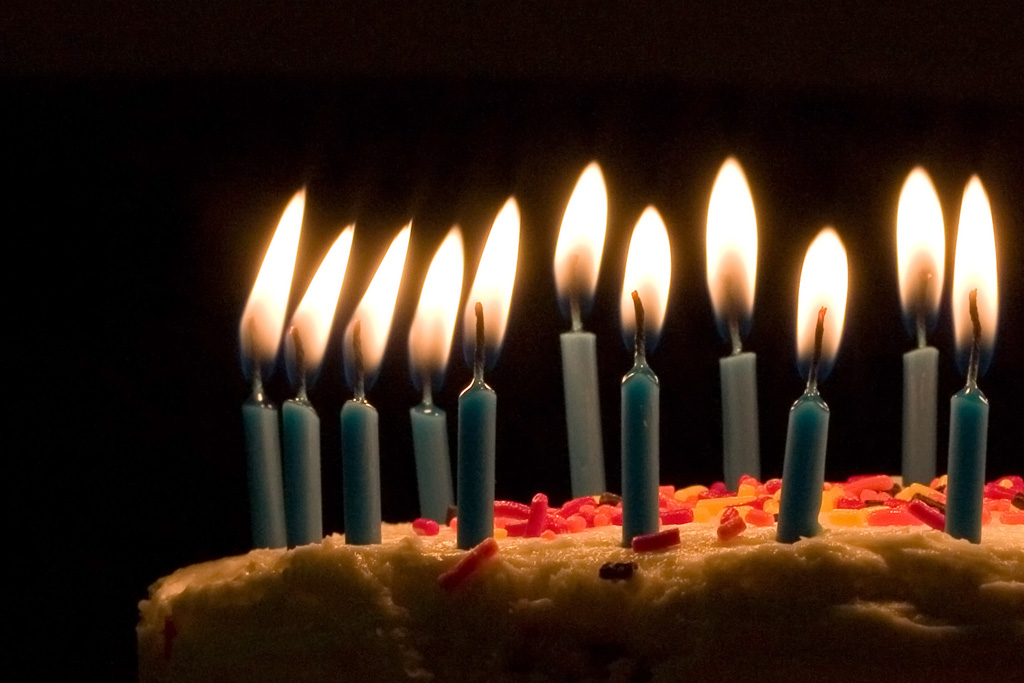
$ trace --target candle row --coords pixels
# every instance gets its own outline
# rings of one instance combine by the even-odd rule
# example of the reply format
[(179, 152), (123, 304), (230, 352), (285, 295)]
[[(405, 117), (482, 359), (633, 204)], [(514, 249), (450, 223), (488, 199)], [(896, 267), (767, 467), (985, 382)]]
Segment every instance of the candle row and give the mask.
[[(319, 419), (308, 400), (307, 385), (315, 379), (328, 341), (352, 243), (353, 226), (346, 228), (331, 248), (291, 319), (286, 340), (289, 376), (298, 393), (282, 407), (283, 459), (278, 436), (278, 410), (264, 397), (261, 378), (277, 355), (292, 277), (305, 197), (300, 191), (286, 208), (243, 314), (240, 328), (243, 368), (254, 388), (243, 410), (255, 546), (314, 543), (322, 538)], [(708, 285), (720, 332), (733, 351), (720, 361), (723, 414), (723, 466), (726, 482), (734, 486), (742, 474), (760, 475), (755, 354), (743, 351), (742, 339), (752, 320), (756, 274), (757, 232), (753, 202), (740, 165), (731, 158), (724, 163), (712, 190), (707, 226)], [(517, 204), (510, 198), (494, 221), (464, 311), (464, 348), (474, 379), (459, 397), (458, 447), (459, 547), (469, 548), (491, 535), (497, 395), (484, 381), (484, 371), (497, 362), (515, 279), (520, 224)], [(845, 251), (835, 231), (827, 227), (808, 249), (801, 276), (797, 329), (798, 362), (808, 387), (790, 412), (779, 526), (779, 540), (790, 541), (816, 533), (827, 440), (828, 408), (817, 392), (838, 350), (846, 304), (847, 268)], [(650, 206), (639, 219), (629, 245), (621, 306), (624, 339), (634, 349), (634, 365), (622, 382), (623, 541), (657, 530), (658, 421), (659, 385), (646, 354), (655, 347), (666, 311), (671, 268), (669, 239), (659, 213)], [(607, 221), (607, 197), (601, 170), (593, 163), (582, 173), (565, 211), (554, 258), (556, 289), (572, 328), (560, 336), (573, 496), (606, 491), (597, 383), (596, 337), (582, 328), (596, 288)], [(952, 400), (950, 451), (951, 534), (979, 539), (988, 406), (975, 381), (993, 344), (997, 301), (991, 212), (980, 182), (974, 177), (965, 192), (957, 245), (953, 300), (958, 348), (967, 352), (967, 387)], [(919, 348), (905, 355), (903, 470), (908, 481), (927, 481), (934, 476), (937, 350), (926, 345), (926, 335), (935, 320), (943, 279), (944, 236), (938, 200), (927, 174), (916, 168), (903, 187), (897, 218), (898, 267), (905, 320), (917, 337)], [(351, 543), (380, 542), (378, 414), (365, 398), (382, 360), (409, 243), (410, 225), (395, 238), (346, 329), (343, 347), (345, 374), (354, 396), (341, 410), (346, 539)], [(410, 371), (424, 398), (410, 412), (422, 516), (442, 520), (453, 501), (446, 414), (431, 399), (445, 372), (462, 289), (463, 263), (461, 235), (454, 227), (431, 262), (409, 336)]]

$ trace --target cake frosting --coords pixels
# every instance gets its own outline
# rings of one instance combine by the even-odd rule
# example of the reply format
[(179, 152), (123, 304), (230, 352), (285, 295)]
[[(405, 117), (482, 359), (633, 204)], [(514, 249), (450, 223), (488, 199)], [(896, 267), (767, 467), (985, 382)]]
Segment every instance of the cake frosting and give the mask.
[[(661, 528), (678, 531), (679, 543), (652, 553), (622, 547), (622, 529), (612, 523), (544, 537), (506, 537), (491, 542), (496, 553), (456, 583), (441, 579), (468, 556), (456, 547), (453, 529), (443, 526), (432, 537), (410, 524), (384, 524), (381, 545), (349, 546), (341, 534), (295, 549), (262, 550), (184, 568), (156, 582), (141, 605), (138, 634), (141, 681), (673, 681), (697, 677), (706, 680), (854, 680), (898, 674), (898, 680), (975, 680), (992, 674), (1002, 680), (1019, 667), (1024, 646), (1024, 525), (1001, 523), (998, 511), (984, 528), (980, 545), (958, 540), (927, 526), (849, 526), (848, 514), (823, 509), (821, 534), (788, 545), (775, 541), (775, 525), (751, 526), (723, 541), (721, 517)], [(1002, 505), (1009, 520), (1018, 510)]]

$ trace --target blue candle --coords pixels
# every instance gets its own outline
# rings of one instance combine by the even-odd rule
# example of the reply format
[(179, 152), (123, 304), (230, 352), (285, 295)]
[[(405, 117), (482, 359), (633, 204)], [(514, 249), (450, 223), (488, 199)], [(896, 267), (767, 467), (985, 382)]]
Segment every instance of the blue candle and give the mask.
[(287, 544), (284, 504), (278, 410), (264, 395), (262, 380), (263, 371), (271, 368), (278, 351), (300, 234), (305, 195), (304, 190), (295, 194), (283, 213), (264, 259), (242, 316), (239, 331), (243, 371), (252, 380), (252, 394), (242, 408), (253, 543), (255, 547), (283, 547)]
[(723, 164), (714, 183), (709, 204), (706, 235), (707, 267), (707, 282), (720, 333), (732, 346), (732, 355), (720, 359), (724, 480), (729, 489), (736, 490), (741, 474), (760, 478), (760, 456), (755, 354), (742, 351), (741, 328), (749, 327), (754, 303), (758, 238), (753, 200), (742, 168), (734, 158), (729, 158)]
[(345, 534), (346, 544), (359, 545), (379, 543), (381, 538), (381, 520), (379, 422), (377, 410), (366, 400), (366, 388), (372, 384), (381, 363), (389, 334), (397, 295), (408, 249), (411, 226), (406, 226), (393, 240), (346, 330), (343, 348), (346, 377), (354, 392), (354, 398), (343, 405), (340, 414)]
[(624, 376), (621, 387), (621, 437), (623, 530), (623, 545), (629, 548), (634, 537), (657, 532), (659, 525), (658, 503), (660, 418), (659, 411), (660, 388), (658, 379), (647, 363), (646, 353), (655, 347), (664, 320), (671, 277), (671, 251), (665, 224), (654, 207), (647, 207), (638, 221), (630, 240), (620, 302), (620, 312), (624, 342), (634, 351), (633, 368)]
[(633, 290), (632, 295), (635, 307), (636, 327), (633, 368), (623, 377), (621, 388), (621, 424), (623, 545), (630, 548), (633, 537), (657, 532), (659, 525), (658, 485), (659, 481), (659, 408), (660, 391), (658, 379), (647, 363), (645, 355), (643, 307), (638, 293)]
[(319, 417), (309, 401), (303, 389), (296, 399), (285, 401), (282, 411), (284, 455), (284, 487), (288, 545), (295, 546), (319, 542), (323, 538)]
[(284, 487), (288, 542), (292, 546), (319, 542), (323, 537), (321, 472), (320, 420), (307, 396), (307, 386), (314, 383), (325, 352), (347, 266), (354, 230), (350, 225), (338, 237), (324, 258), (292, 318), (286, 345), (289, 375), (298, 388), (297, 397), (284, 403), (282, 411), (284, 463)]
[(422, 392), (422, 403), (410, 409), (410, 414), (421, 516), (442, 523), (446, 521), (449, 507), (454, 503), (446, 412), (433, 403), (433, 392), (443, 384), (454, 327), (458, 314), (463, 277), (464, 261), (461, 234), (457, 227), (451, 229), (434, 256), (425, 278), (408, 339), (410, 371), (413, 382)]
[(476, 348), (474, 364), (474, 378), (459, 396), (458, 457), (458, 511), (457, 544), (460, 549), (469, 549), (493, 535), (493, 513), (495, 478), (496, 393), (484, 382), (484, 322), (482, 305), (478, 301), (475, 306), (476, 320)]
[(428, 395), (420, 404), (410, 409), (410, 413), (421, 516), (442, 523), (446, 521), (448, 509), (454, 502), (448, 438), (448, 429), (446, 412), (433, 404)]
[(918, 348), (904, 354), (902, 458), (902, 475), (904, 486), (915, 482), (929, 484), (936, 475), (936, 437), (938, 350), (927, 345), (926, 334), (935, 322), (943, 285), (945, 253), (945, 237), (941, 206), (930, 179), (924, 169), (916, 168), (909, 174), (901, 192), (897, 215), (897, 248), (900, 295), (904, 323), (910, 333), (916, 336)]
[(588, 165), (581, 175), (566, 208), (559, 233), (554, 262), (555, 282), (563, 312), (568, 312), (571, 320), (571, 331), (560, 334), (560, 341), (572, 495), (578, 497), (602, 493), (606, 490), (602, 433), (597, 376), (596, 336), (583, 330), (582, 315), (590, 305), (597, 282), (607, 225), (607, 197), (604, 180), (597, 162)]
[(263, 396), (261, 381), (255, 375), (253, 396), (242, 406), (245, 449), (246, 450), (252, 535), (253, 546), (257, 548), (285, 547), (287, 541), (285, 520), (277, 408)]
[(845, 313), (848, 279), (846, 253), (838, 236), (830, 227), (821, 231), (807, 251), (802, 269), (798, 302), (797, 339), (800, 366), (806, 369), (807, 382), (805, 392), (791, 407), (788, 425), (777, 533), (777, 541), (792, 543), (804, 538), (815, 536), (820, 530), (818, 519), (824, 483), (830, 411), (818, 392), (818, 382), (826, 376), (839, 345)]
[(994, 343), (998, 317), (998, 292), (994, 232), (989, 201), (977, 176), (971, 178), (964, 192), (956, 243), (952, 306), (958, 357), (961, 364), (966, 354), (966, 386), (951, 399), (946, 516), (946, 530), (950, 535), (977, 543), (981, 541), (982, 507), (987, 450), (988, 401), (978, 386), (978, 378), (985, 370)]

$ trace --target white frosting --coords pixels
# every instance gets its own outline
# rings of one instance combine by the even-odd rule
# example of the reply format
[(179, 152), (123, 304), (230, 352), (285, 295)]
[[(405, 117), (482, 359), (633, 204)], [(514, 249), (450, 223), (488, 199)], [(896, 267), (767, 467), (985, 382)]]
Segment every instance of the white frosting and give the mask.
[[(750, 528), (730, 542), (719, 542), (711, 523), (679, 526), (682, 544), (662, 552), (636, 553), (621, 547), (621, 528), (609, 527), (544, 539), (501, 539), (498, 556), (451, 594), (439, 589), (436, 578), (462, 556), (447, 528), (438, 537), (416, 537), (408, 524), (385, 525), (381, 546), (346, 546), (341, 535), (292, 550), (264, 550), (187, 567), (157, 582), (140, 606), (142, 618), (138, 628), (141, 681), (215, 681), (580, 680), (678, 680), (684, 676), (745, 677), (758, 670), (757, 681), (785, 679), (798, 670), (805, 681), (820, 675), (841, 681), (891, 673), (898, 663), (901, 680), (936, 680), (935, 671), (972, 677), (1018, 660), (1024, 649), (1024, 526), (986, 526), (979, 546), (919, 527), (825, 529), (820, 536), (790, 545), (776, 543), (774, 527)], [(634, 562), (637, 570), (629, 581), (602, 580), (597, 571), (605, 562)]]

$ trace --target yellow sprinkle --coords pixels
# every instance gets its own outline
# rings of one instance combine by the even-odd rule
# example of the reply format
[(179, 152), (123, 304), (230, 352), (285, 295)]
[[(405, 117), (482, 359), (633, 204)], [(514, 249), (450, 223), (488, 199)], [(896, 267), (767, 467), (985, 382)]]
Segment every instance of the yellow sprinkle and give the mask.
[(866, 513), (869, 509), (834, 509), (829, 512), (829, 521), (836, 526), (846, 526), (850, 527), (863, 525), (866, 519)]
[(493, 536), (497, 539), (503, 539), (507, 537), (507, 530), (503, 528), (495, 528), (493, 532)]
[(1000, 487), (1008, 489), (1013, 487), (1013, 482), (1009, 479), (1005, 479), (1000, 480), (998, 484)]
[(705, 499), (698, 501), (695, 507), (696, 510), (703, 508), (707, 509), (712, 515), (717, 515), (727, 507), (745, 504), (756, 500), (756, 496), (751, 496), (735, 496), (709, 499)]
[(707, 507), (696, 506), (694, 509), (694, 521), (703, 523), (711, 521), (712, 514)]
[(763, 508), (764, 512), (771, 514), (777, 514), (779, 511), (779, 502), (773, 499), (765, 500)]
[(674, 494), (674, 498), (677, 500), (683, 501), (687, 499), (698, 495), (703, 492), (708, 490), (708, 487), (700, 485), (694, 485), (681, 489), (677, 489)]
[(919, 483), (913, 483), (900, 491), (894, 496), (895, 498), (906, 501), (912, 500), (915, 494), (919, 494), (934, 499), (937, 492), (929, 487)]
[(737, 494), (739, 496), (756, 496), (757, 492), (756, 487), (750, 484), (743, 484), (738, 487)]

